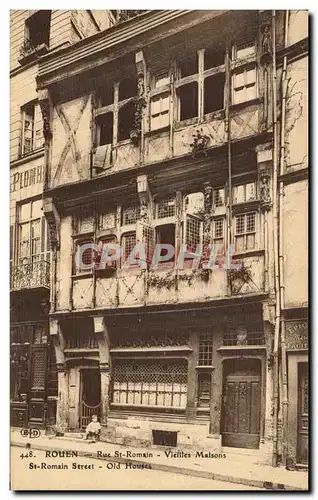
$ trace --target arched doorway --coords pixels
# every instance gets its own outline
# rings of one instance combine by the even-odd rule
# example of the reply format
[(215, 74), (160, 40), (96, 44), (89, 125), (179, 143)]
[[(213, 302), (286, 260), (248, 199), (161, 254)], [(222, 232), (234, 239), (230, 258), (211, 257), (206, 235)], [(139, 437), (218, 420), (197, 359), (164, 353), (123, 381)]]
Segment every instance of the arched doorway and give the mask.
[(260, 434), (261, 400), (261, 364), (260, 360), (254, 359), (232, 359), (223, 361), (223, 381), (222, 416), (222, 445), (225, 446), (243, 448), (259, 448)]

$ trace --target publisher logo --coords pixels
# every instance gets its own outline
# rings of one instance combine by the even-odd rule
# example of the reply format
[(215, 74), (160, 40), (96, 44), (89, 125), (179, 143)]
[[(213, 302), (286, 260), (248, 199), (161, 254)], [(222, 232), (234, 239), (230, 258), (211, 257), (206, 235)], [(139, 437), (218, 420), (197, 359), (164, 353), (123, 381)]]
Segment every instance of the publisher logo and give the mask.
[(25, 428), (20, 431), (22, 437), (36, 438), (40, 437), (41, 433), (39, 429), (35, 428), (31, 428), (29, 429)]

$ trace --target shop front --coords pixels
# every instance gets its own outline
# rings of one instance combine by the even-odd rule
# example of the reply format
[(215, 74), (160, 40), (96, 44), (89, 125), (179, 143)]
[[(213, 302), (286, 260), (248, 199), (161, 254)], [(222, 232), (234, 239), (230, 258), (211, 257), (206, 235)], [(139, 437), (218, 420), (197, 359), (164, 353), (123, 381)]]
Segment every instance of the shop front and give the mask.
[(286, 320), (285, 325), (286, 349), (287, 357), (288, 379), (288, 419), (286, 432), (287, 440), (287, 467), (292, 468), (300, 468), (308, 466), (308, 451), (309, 421), (308, 417), (309, 409), (308, 368), (308, 323), (306, 318)]

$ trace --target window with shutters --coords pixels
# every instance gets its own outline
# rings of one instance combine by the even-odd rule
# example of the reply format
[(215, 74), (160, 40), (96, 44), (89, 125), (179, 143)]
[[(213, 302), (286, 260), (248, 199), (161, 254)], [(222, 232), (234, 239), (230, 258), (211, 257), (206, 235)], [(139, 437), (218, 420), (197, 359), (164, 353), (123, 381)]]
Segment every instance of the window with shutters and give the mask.
[(170, 97), (168, 92), (162, 94), (158, 96), (151, 97), (150, 108), (150, 126), (151, 130), (162, 128), (169, 125), (169, 105)]
[(187, 360), (152, 361), (141, 360), (137, 363), (132, 360), (124, 359), (126, 360), (115, 360), (113, 366), (113, 376), (112, 403), (117, 405), (142, 406), (156, 406), (156, 407), (185, 409), (187, 401)]
[(42, 200), (37, 200), (20, 205), (18, 212), (19, 219), (18, 224), (18, 264), (25, 264), (29, 262), (34, 263), (44, 260), (49, 262), (49, 253), (50, 251), (47, 224), (42, 209)]
[(40, 106), (37, 102), (32, 102), (27, 104), (21, 108), (22, 129), (21, 148), (20, 152), (22, 156), (29, 154), (38, 149), (43, 147), (44, 140), (43, 135), (43, 127), (42, 116)]

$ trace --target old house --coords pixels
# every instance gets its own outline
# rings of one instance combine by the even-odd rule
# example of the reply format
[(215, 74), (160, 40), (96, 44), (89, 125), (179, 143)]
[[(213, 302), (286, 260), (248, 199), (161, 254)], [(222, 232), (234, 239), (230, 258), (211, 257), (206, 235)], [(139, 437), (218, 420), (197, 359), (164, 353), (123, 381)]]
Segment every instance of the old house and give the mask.
[(10, 158), (10, 275), (11, 335), (10, 347), (11, 365), (11, 382), (10, 386), (11, 408), (11, 424), (15, 426), (37, 425), (41, 426), (55, 422), (57, 391), (57, 376), (54, 347), (50, 341), (48, 326), (50, 271), (50, 253), (49, 234), (42, 207), (42, 199), (44, 175), (44, 150), (43, 121), (36, 88), (36, 80), (39, 58), (44, 54), (58, 51), (74, 42), (108, 27), (114, 20), (112, 14), (106, 11), (36, 10), (11, 10), (10, 15), (10, 41), (11, 49), (10, 72), (11, 97)]
[[(305, 222), (306, 212), (306, 103), (307, 13), (278, 11), (217, 11), (159, 10), (128, 16), (105, 31), (41, 57), (37, 77), (38, 98), (45, 116), (44, 209), (52, 249), (50, 293), (50, 338), (54, 345), (58, 375), (57, 424), (64, 432), (85, 428), (93, 412), (99, 415), (102, 425), (102, 438), (115, 442), (195, 447), (212, 450), (247, 448), (259, 459), (270, 461), (286, 460), (291, 448), (306, 432), (305, 383), (305, 347), (300, 341), (294, 346), (286, 342), (288, 329), (306, 314), (307, 288), (297, 286), (300, 270), (291, 271), (294, 210), (300, 230), (296, 237), (299, 256), (306, 252)], [(218, 253), (212, 270), (193, 265), (198, 248), (210, 245), (226, 249)], [(121, 246), (122, 256), (102, 267), (98, 255), (112, 244)], [(176, 251), (160, 253), (161, 261), (155, 268), (151, 263), (156, 244), (169, 245)], [(142, 266), (127, 259), (138, 242), (145, 250)], [(225, 268), (229, 248), (236, 268)], [(294, 436), (287, 445), (286, 425), (293, 426)], [(299, 126), (305, 141), (299, 148)], [(181, 249), (188, 251), (184, 259), (179, 258)], [(300, 411), (303, 424), (296, 423)], [(296, 396), (295, 385), (303, 396)]]

